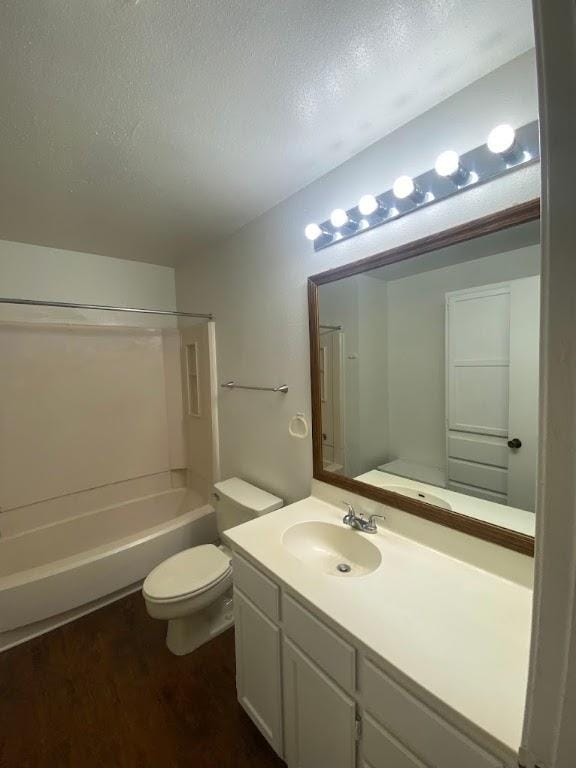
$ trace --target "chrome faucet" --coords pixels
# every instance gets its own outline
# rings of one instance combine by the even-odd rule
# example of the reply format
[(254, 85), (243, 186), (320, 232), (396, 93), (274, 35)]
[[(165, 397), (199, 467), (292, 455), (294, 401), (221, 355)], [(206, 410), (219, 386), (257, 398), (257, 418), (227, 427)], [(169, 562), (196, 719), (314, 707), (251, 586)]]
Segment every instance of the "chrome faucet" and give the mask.
[(366, 518), (361, 511), (359, 515), (357, 515), (352, 505), (348, 501), (343, 501), (342, 504), (347, 508), (347, 512), (343, 519), (343, 524), (347, 525), (353, 529), (372, 534), (377, 533), (378, 529), (375, 520), (376, 518), (385, 519), (385, 517), (377, 514), (373, 514)]

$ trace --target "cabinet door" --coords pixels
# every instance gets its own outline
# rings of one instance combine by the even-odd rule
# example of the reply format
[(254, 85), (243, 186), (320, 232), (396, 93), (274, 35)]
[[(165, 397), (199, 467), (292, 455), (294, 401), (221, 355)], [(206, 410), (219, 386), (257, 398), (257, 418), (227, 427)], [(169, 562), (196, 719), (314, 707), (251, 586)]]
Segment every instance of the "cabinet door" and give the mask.
[(382, 728), (366, 713), (363, 720), (363, 752), (365, 768), (427, 768), (424, 764)]
[(285, 755), (289, 768), (318, 768), (323, 765), (332, 768), (354, 768), (356, 752), (355, 702), (339, 688), (288, 640), (284, 639), (283, 647), (284, 669)]
[(254, 605), (236, 589), (234, 595), (236, 658), (236, 679), (238, 700), (248, 714), (279, 756), (283, 757), (281, 674), (281, 642), (279, 629)]

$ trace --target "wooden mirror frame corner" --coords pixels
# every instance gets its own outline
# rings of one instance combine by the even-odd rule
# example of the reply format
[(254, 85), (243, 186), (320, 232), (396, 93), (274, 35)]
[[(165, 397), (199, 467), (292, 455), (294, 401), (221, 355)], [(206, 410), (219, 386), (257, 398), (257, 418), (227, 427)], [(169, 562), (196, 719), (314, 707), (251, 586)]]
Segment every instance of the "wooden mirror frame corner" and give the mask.
[(533, 221), (540, 218), (540, 199), (534, 199), (504, 210), (357, 261), (308, 277), (308, 292), (312, 415), (313, 475), (315, 479), (461, 532), (529, 556), (534, 556), (534, 537), (452, 511), (447, 510), (350, 478), (329, 472), (323, 468), (322, 447), (321, 402), (319, 359), (319, 286), (397, 262)]

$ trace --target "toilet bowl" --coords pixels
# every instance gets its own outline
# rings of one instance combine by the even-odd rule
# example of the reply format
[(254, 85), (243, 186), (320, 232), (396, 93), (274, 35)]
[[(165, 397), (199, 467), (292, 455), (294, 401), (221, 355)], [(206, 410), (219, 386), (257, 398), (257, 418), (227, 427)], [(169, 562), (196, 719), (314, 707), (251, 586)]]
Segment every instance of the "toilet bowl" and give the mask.
[(231, 595), (232, 577), (230, 555), (213, 545), (201, 545), (176, 554), (159, 565), (148, 575), (143, 585), (143, 594), (149, 615), (153, 618), (168, 621), (167, 646), (175, 655), (183, 655), (192, 651), (233, 624)]
[[(144, 582), (142, 591), (148, 613), (153, 618), (168, 621), (166, 641), (169, 650), (178, 656), (189, 653), (230, 627), (233, 623), (232, 580), (231, 553), (225, 546), (209, 544), (187, 549), (172, 556), (152, 570)], [(214, 485), (214, 497), (217, 521), (220, 534), (227, 529), (243, 523), (281, 507), (283, 503), (281, 499), (237, 478), (232, 478)]]

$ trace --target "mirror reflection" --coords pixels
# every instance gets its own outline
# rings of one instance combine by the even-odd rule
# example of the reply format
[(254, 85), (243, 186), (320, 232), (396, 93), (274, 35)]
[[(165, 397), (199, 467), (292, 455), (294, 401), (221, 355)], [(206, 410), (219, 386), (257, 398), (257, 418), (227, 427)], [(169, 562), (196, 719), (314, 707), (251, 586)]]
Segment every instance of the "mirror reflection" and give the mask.
[(319, 286), (319, 372), (322, 407), (322, 456), (324, 469), (444, 508), (533, 535), (537, 462), (540, 250), (538, 220)]

